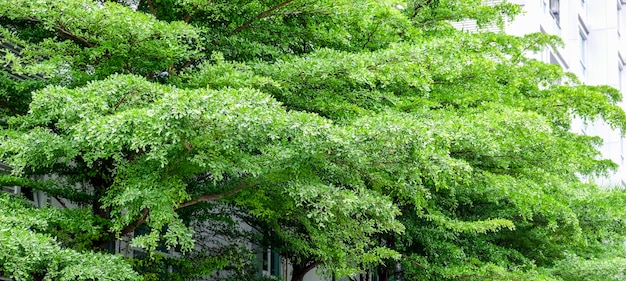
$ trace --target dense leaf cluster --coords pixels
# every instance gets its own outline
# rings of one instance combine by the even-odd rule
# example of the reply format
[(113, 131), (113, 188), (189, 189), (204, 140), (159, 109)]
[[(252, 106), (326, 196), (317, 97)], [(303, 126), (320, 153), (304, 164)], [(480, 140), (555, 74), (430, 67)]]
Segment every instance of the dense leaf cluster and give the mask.
[[(295, 281), (316, 267), (336, 276), (376, 275), (382, 280), (620, 280), (624, 275), (624, 192), (602, 189), (581, 179), (602, 175), (616, 165), (599, 157), (600, 139), (570, 132), (572, 119), (603, 120), (613, 127), (626, 129), (626, 114), (616, 105), (622, 96), (611, 87), (583, 85), (556, 66), (525, 58), (526, 53), (560, 45), (559, 40), (541, 33), (518, 37), (480, 30), (470, 33), (454, 29), (450, 22), (473, 19), (479, 27), (501, 26), (521, 9), (513, 4), (486, 5), (480, 0), (351, 1), (303, 0), (204, 1), (186, 0), (95, 1), (91, 0), (0, 1), (0, 42), (14, 48), (3, 52), (0, 80), (0, 159), (14, 168), (0, 176), (0, 185), (37, 189), (74, 207), (34, 209), (14, 197), (0, 196), (0, 273), (18, 280), (116, 280), (191, 279), (218, 273), (220, 278), (252, 280), (254, 250), (248, 243), (271, 249), (290, 261)], [(128, 239), (138, 227), (147, 227), (148, 233), (132, 238), (132, 245), (147, 250), (147, 257), (124, 260), (103, 250), (114, 239)], [(155, 253), (160, 248), (179, 249), (183, 255), (166, 258)]]

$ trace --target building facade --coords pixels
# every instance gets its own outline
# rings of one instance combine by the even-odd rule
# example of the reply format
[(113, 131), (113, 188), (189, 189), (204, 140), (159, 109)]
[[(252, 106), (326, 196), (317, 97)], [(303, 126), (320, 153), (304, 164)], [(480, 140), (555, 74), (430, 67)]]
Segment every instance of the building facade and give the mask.
[[(505, 33), (519, 36), (539, 32), (560, 37), (565, 46), (556, 49), (548, 48), (539, 53), (529, 53), (528, 56), (547, 63), (558, 65), (567, 72), (575, 74), (581, 82), (587, 85), (608, 85), (618, 89), (624, 96), (626, 76), (623, 71), (626, 66), (626, 0), (508, 0), (508, 2), (520, 5), (524, 11), (505, 27)], [(605, 141), (600, 149), (604, 159), (609, 159), (619, 165), (618, 169), (605, 177), (590, 179), (602, 186), (626, 188), (626, 140), (620, 130), (613, 129), (604, 122), (586, 122), (582, 120), (575, 120), (572, 125), (573, 132), (600, 137)], [(453, 22), (456, 28), (469, 31), (477, 30), (474, 21)], [(503, 0), (483, 0), (488, 4), (499, 3)], [(626, 99), (619, 103), (621, 108), (626, 110)], [(497, 32), (498, 28), (493, 27), (491, 31)]]
[[(624, 82), (626, 78), (624, 71), (626, 64), (626, 0), (518, 0), (514, 3), (522, 5), (524, 13), (506, 27), (506, 32), (515, 35), (522, 35), (535, 32), (541, 32), (553, 35), (559, 36), (565, 44), (563, 48), (555, 49), (547, 48), (542, 52), (533, 56), (544, 62), (560, 65), (565, 71), (573, 73), (586, 85), (609, 85), (619, 90), (624, 94)], [(601, 136), (604, 140), (604, 144), (600, 149), (605, 159), (609, 159), (618, 164), (619, 169), (607, 177), (592, 179), (600, 185), (610, 187), (626, 187), (626, 141), (620, 130), (614, 130), (603, 122), (585, 122), (579, 120), (574, 122), (572, 127), (574, 131), (588, 135)], [(626, 104), (623, 100), (619, 105), (626, 110)]]

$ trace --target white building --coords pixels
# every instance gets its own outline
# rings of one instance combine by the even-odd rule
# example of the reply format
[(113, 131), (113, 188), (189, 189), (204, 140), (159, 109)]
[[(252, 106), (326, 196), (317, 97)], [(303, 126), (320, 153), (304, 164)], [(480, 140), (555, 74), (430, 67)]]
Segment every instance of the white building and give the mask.
[[(544, 62), (559, 65), (566, 71), (575, 74), (582, 83), (589, 85), (610, 85), (626, 95), (624, 83), (626, 79), (624, 72), (626, 65), (626, 0), (508, 0), (508, 2), (520, 5), (524, 11), (505, 27), (505, 33), (521, 36), (526, 34), (540, 32), (560, 37), (565, 44), (563, 48), (556, 49), (546, 48), (542, 53), (528, 55)], [(626, 141), (619, 130), (613, 130), (603, 122), (595, 122), (586, 124), (579, 119), (572, 124), (572, 129), (576, 132), (588, 135), (599, 136), (604, 139), (604, 144), (600, 149), (604, 158), (611, 160), (619, 165), (619, 169), (608, 177), (593, 179), (598, 184), (609, 187), (626, 187)], [(469, 21), (454, 23), (457, 28), (465, 30), (476, 30), (476, 22)], [(485, 3), (498, 3), (504, 0), (484, 0)], [(626, 98), (619, 105), (626, 110)]]
[[(573, 73), (584, 83), (588, 85), (608, 85), (618, 89), (625, 95), (624, 89), (626, 58), (626, 0), (508, 0), (522, 6), (524, 13), (518, 17), (506, 27), (506, 32), (515, 35), (521, 35), (537, 32), (541, 32), (559, 36), (565, 44), (564, 48), (554, 50), (550, 48), (539, 54), (535, 54), (536, 58), (544, 62), (560, 65), (565, 71)], [(608, 178), (594, 179), (598, 184), (613, 187), (626, 187), (626, 142), (619, 130), (613, 130), (602, 122), (597, 122), (585, 124), (581, 121), (576, 121), (572, 126), (574, 131), (589, 135), (601, 136), (604, 140), (604, 145), (600, 148), (605, 159), (610, 159), (621, 167)], [(622, 101), (619, 105), (626, 110), (626, 102)]]

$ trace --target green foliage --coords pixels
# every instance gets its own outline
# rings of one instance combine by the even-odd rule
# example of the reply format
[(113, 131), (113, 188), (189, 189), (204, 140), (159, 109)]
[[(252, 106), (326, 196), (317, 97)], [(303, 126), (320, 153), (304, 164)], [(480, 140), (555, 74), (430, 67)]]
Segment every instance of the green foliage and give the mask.
[[(35, 209), (22, 200), (13, 198), (6, 194), (0, 194), (0, 242), (2, 246), (0, 250), (0, 273), (16, 280), (32, 280), (33, 277), (48, 280), (142, 280), (128, 265), (121, 256), (98, 253), (83, 249), (82, 243), (89, 241), (101, 234), (101, 229), (92, 222), (93, 217), (82, 210), (60, 210), (55, 208)], [(72, 235), (81, 234), (66, 241), (68, 233)]]
[[(452, 21), (475, 20), (479, 27), (501, 26), (521, 11), (519, 6), (507, 2), (489, 6), (478, 0), (353, 1), (301, 0), (208, 1), (188, 0), (121, 1), (59, 0), (0, 2), (0, 41), (12, 49), (1, 52), (0, 61), (5, 68), (0, 75), (0, 160), (14, 169), (0, 175), (0, 186), (28, 187), (73, 202), (75, 209), (31, 208), (17, 198), (1, 196), (0, 273), (21, 280), (164, 280), (188, 280), (225, 271), (227, 278), (254, 280), (253, 243), (280, 253), (304, 274), (313, 264), (338, 277), (375, 269), (382, 280), (402, 275), (410, 280), (615, 280), (623, 277), (624, 193), (582, 182), (581, 177), (602, 176), (616, 165), (599, 157), (600, 139), (570, 132), (571, 119), (603, 120), (614, 128), (626, 129), (626, 114), (616, 105), (623, 97), (611, 87), (583, 85), (556, 66), (523, 57), (525, 53), (561, 45), (558, 39), (541, 33), (518, 37), (480, 30), (470, 33), (453, 29)], [(117, 239), (127, 239), (140, 224), (150, 229), (149, 233), (132, 238), (132, 246), (143, 248), (147, 256), (127, 260), (105, 253), (101, 246)], [(156, 248), (180, 249), (180, 256), (163, 257)]]
[[(79, 1), (72, 0), (62, 1), (25, 1), (3, 2), (0, 6), (0, 17), (15, 21), (27, 21), (43, 32), (47, 33), (46, 37), (26, 45), (19, 58), (19, 62), (12, 65), (15, 71), (29, 73), (44, 73), (55, 77), (63, 76), (68, 84), (82, 84), (86, 80), (101, 79), (113, 73), (134, 73), (148, 76), (156, 72), (168, 71), (174, 64), (183, 62), (197, 55), (196, 44), (198, 37), (198, 31), (180, 22), (170, 23), (159, 21), (145, 14), (135, 12), (127, 7), (107, 1), (100, 3), (89, 0)], [(12, 34), (20, 38), (20, 29), (12, 31), (9, 23), (7, 27), (1, 27), (4, 38), (19, 44), (21, 40), (10, 40), (7, 35)]]
[(624, 267), (626, 260), (622, 256), (607, 258), (602, 258), (586, 259), (575, 256), (571, 256), (566, 259), (559, 262), (555, 267), (553, 271), (555, 275), (560, 277), (564, 280), (570, 280), (575, 281), (582, 280), (586, 280), (590, 281), (595, 280), (622, 280), (626, 277), (626, 273)]

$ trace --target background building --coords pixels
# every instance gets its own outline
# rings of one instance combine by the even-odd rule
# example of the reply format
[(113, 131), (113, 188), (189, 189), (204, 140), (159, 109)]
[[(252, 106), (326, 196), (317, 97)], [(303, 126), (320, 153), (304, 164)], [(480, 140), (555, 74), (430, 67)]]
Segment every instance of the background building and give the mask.
[[(556, 49), (546, 48), (543, 52), (529, 55), (544, 62), (559, 65), (566, 71), (575, 74), (582, 83), (589, 85), (609, 85), (619, 90), (624, 94), (624, 82), (626, 78), (624, 72), (626, 64), (626, 0), (510, 0), (510, 2), (521, 5), (524, 12), (512, 22), (506, 26), (505, 32), (514, 35), (521, 35), (538, 32), (559, 36), (566, 45), (562, 48)], [(610, 159), (621, 167), (609, 177), (593, 179), (600, 185), (612, 187), (626, 187), (626, 141), (619, 130), (614, 130), (602, 122), (585, 122), (579, 120), (572, 124), (573, 130), (582, 134), (598, 136), (604, 138), (604, 144), (600, 149), (605, 159)], [(461, 29), (471, 30), (476, 28), (472, 22), (460, 22), (455, 25)], [(622, 101), (619, 105), (626, 110), (626, 102)], [(486, 0), (486, 2), (496, 3), (502, 0)]]
[[(543, 32), (561, 37), (566, 47), (556, 50), (548, 49), (537, 55), (541, 61), (560, 65), (564, 70), (574, 73), (584, 83), (590, 85), (608, 85), (618, 89), (624, 94), (624, 69), (626, 62), (626, 27), (623, 22), (626, 17), (626, 0), (527, 0), (522, 3), (525, 13), (507, 27), (507, 32), (518, 35), (534, 32)], [(573, 124), (573, 129), (584, 134), (600, 136), (604, 139), (604, 144), (601, 148), (604, 158), (609, 159), (620, 165), (620, 169), (607, 178), (594, 179), (601, 185), (626, 187), (625, 140), (620, 131), (612, 129), (603, 122), (591, 122), (586, 124), (580, 121)], [(620, 106), (626, 110), (626, 104), (623, 100)]]

